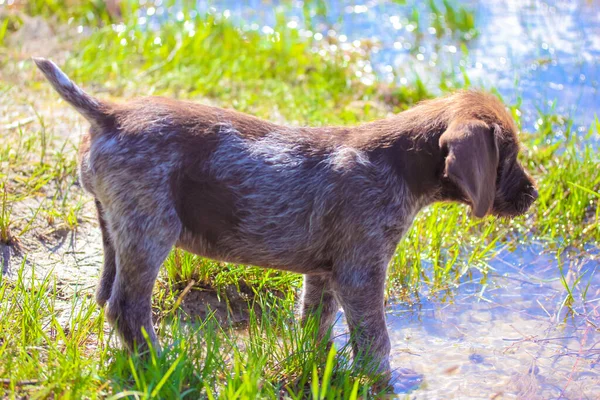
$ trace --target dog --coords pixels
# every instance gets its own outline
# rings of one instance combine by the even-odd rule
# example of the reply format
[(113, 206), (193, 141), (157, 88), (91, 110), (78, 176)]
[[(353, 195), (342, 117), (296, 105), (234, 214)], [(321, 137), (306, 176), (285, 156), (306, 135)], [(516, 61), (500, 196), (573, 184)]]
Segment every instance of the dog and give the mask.
[(337, 312), (342, 306), (351, 332), (350, 340), (356, 360), (368, 360), (378, 373), (390, 374), (390, 342), (385, 321), (384, 296), (387, 266), (399, 242), (420, 209), (436, 201), (451, 201), (467, 204), (478, 219), (488, 215), (511, 217), (525, 213), (537, 197), (536, 184), (517, 160), (519, 144), (515, 122), (497, 97), (479, 91), (463, 91), (441, 98), (429, 100), (391, 117), (353, 127), (289, 127), (268, 122), (237, 111), (159, 97), (144, 97), (121, 105), (94, 98), (78, 87), (53, 62), (36, 57), (35, 63), (59, 94), (92, 124), (83, 139), (79, 150), (80, 182), (95, 199), (104, 247), (104, 263), (96, 297), (100, 307), (108, 303), (107, 316), (129, 349), (144, 348), (143, 327), (155, 347), (159, 347), (151, 318), (151, 294), (160, 267), (173, 246), (216, 260), (272, 268), (305, 274), (300, 318), (304, 321), (319, 310), (319, 337), (323, 337), (333, 324)]

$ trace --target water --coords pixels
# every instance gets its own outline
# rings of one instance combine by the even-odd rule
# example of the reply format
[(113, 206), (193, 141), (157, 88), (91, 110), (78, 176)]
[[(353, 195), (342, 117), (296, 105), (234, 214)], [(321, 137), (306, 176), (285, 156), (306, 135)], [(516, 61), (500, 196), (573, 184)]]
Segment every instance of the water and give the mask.
[[(556, 259), (535, 246), (501, 254), (490, 263), (494, 270), (488, 277), (488, 285), (482, 285), (479, 277), (464, 281), (450, 298), (424, 298), (412, 305), (400, 302), (391, 305), (388, 313), (393, 351), (392, 364), (397, 367), (409, 368), (423, 375), (423, 381), (414, 393), (422, 397), (439, 398), (488, 398), (496, 396), (503, 398), (600, 398), (600, 274), (595, 274), (600, 267), (598, 259), (572, 259), (563, 263), (563, 272), (568, 285), (574, 286), (573, 303), (568, 307), (568, 292), (563, 283)], [(580, 277), (580, 284), (572, 285)], [(582, 295), (587, 286), (587, 294)]]
[[(476, 29), (479, 33), (475, 38), (462, 42), (459, 38), (465, 34), (445, 32), (440, 39), (436, 36), (441, 30), (435, 30), (429, 2), (407, 0), (404, 5), (389, 1), (367, 1), (352, 3), (339, 0), (331, 0), (324, 7), (308, 6), (311, 22), (307, 34), (320, 41), (332, 36), (340, 48), (367, 43), (372, 43), (371, 63), (364, 66), (365, 83), (373, 80), (368, 77), (374, 73), (386, 80), (393, 80), (402, 85), (411, 83), (418, 75), (434, 93), (439, 86), (441, 72), (446, 74), (443, 83), (451, 87), (464, 80), (464, 73), (474, 87), (496, 88), (508, 103), (514, 104), (521, 100), (522, 122), (524, 129), (535, 129), (540, 112), (555, 112), (572, 119), (580, 132), (586, 132), (600, 109), (600, 95), (598, 89), (600, 78), (600, 1), (529, 1), (509, 0), (460, 2), (465, 8), (474, 11)], [(235, 0), (222, 0), (209, 3), (199, 2), (198, 11), (224, 14), (244, 28), (270, 32), (275, 25), (277, 12), (285, 14), (289, 26), (303, 28), (307, 25), (302, 1), (284, 2), (284, 5), (262, 0), (239, 2)], [(438, 0), (437, 5), (443, 14), (445, 8)], [(459, 8), (458, 2), (451, 1), (455, 9)], [(417, 10), (418, 17), (413, 16), (413, 9)]]
[[(392, 367), (398, 370), (394, 392), (424, 398), (525, 398), (561, 399), (600, 398), (600, 273), (600, 259), (597, 254), (564, 260), (561, 264), (540, 246), (535, 245), (512, 252), (503, 252), (490, 262), (492, 270), (482, 285), (482, 275), (464, 279), (456, 290), (444, 293), (423, 293), (418, 300), (411, 302), (393, 301), (388, 306), (387, 320), (392, 344)], [(342, 317), (335, 328), (338, 344), (342, 345), (348, 340), (347, 329)], [(562, 281), (561, 275), (572, 290), (573, 301), (569, 303), (568, 291)]]

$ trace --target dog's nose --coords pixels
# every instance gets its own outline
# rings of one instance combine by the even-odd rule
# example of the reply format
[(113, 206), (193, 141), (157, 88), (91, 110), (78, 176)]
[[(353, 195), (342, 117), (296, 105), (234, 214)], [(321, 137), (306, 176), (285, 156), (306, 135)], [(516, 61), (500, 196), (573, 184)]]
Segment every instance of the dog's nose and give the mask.
[(538, 190), (537, 192), (536, 188), (532, 187), (531, 194), (531, 195), (533, 199), (533, 201), (536, 201), (538, 197)]

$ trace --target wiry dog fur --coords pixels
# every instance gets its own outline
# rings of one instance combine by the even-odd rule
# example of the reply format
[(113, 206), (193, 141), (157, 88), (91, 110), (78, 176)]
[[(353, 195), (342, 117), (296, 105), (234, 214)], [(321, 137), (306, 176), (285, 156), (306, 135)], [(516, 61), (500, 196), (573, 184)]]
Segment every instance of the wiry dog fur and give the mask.
[(218, 260), (281, 269), (305, 274), (302, 311), (304, 319), (321, 305), (320, 333), (324, 334), (333, 322), (340, 305), (345, 311), (355, 355), (369, 353), (380, 372), (388, 372), (390, 346), (384, 316), (384, 291), (387, 265), (398, 243), (421, 208), (435, 201), (457, 201), (470, 205), (476, 218), (489, 214), (512, 216), (525, 212), (537, 196), (533, 182), (516, 160), (519, 147), (514, 122), (498, 99), (482, 92), (466, 91), (427, 102), (395, 116), (355, 127), (331, 127), (315, 128), (279, 126), (236, 111), (156, 97), (141, 98), (120, 106), (93, 98), (76, 86), (52, 62), (37, 58), (35, 62), (61, 96), (88, 119), (92, 125), (80, 148), (81, 183), (96, 199), (106, 259), (96, 297), (100, 306), (108, 302), (108, 317), (129, 347), (143, 345), (142, 327), (157, 344), (151, 318), (151, 293), (159, 268), (173, 245)]

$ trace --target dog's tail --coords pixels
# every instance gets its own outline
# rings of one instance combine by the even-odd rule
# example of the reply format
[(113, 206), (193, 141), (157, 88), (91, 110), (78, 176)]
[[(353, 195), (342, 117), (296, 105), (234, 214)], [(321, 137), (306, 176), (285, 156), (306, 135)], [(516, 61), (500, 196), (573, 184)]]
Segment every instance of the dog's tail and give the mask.
[(93, 97), (85, 92), (72, 81), (68, 77), (58, 66), (51, 61), (43, 58), (34, 57), (33, 61), (64, 100), (70, 104), (92, 124), (97, 126), (103, 124), (106, 120), (108, 116), (107, 112), (110, 108), (108, 104), (100, 100)]

